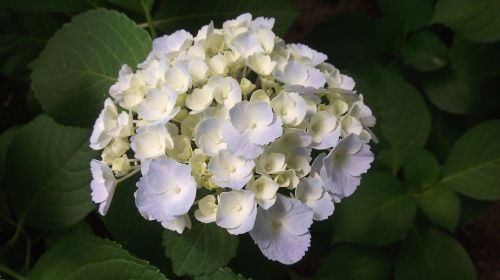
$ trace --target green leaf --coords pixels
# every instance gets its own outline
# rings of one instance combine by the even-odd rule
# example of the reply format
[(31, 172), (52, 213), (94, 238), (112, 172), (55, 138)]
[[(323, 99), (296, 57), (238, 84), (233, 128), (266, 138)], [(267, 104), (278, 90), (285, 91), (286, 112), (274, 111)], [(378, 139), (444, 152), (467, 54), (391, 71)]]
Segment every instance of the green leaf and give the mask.
[(500, 82), (497, 77), (500, 73), (500, 53), (499, 51), (500, 43), (494, 44), (479, 44), (468, 42), (456, 36), (450, 50), (450, 67), (434, 72), (424, 79), (424, 88), (431, 102), (439, 108), (447, 112), (459, 114), (467, 114), (482, 111), (487, 111), (500, 108), (500, 98), (497, 93), (500, 86)]
[(91, 176), (88, 162), (98, 154), (88, 147), (88, 142), (90, 131), (86, 129), (65, 126), (58, 124), (45, 115), (41, 115), (21, 129), (12, 142), (8, 152), (7, 179), (7, 185), (12, 207), (17, 217), (28, 225), (35, 227), (49, 229), (70, 226), (84, 218), (94, 207), (90, 197), (90, 186)]
[(85, 220), (83, 220), (72, 226), (55, 230), (49, 230), (44, 233), (44, 244), (46, 248), (49, 248), (56, 244), (62, 240), (73, 237), (78, 235), (82, 235), (86, 234), (90, 235), (94, 234), (94, 229), (93, 231), (92, 225)]
[(145, 261), (135, 258), (117, 244), (111, 241), (88, 235), (82, 235), (66, 239), (56, 244), (40, 258), (30, 275), (30, 279), (36, 280), (69, 279), (67, 280), (88, 279), (146, 279), (151, 280), (162, 279), (166, 279), (156, 268), (150, 265)]
[(61, 123), (67, 124), (89, 126), (94, 122), (107, 95), (109, 88), (116, 80), (120, 67), (124, 64), (134, 67), (145, 59), (151, 47), (151, 41), (149, 35), (124, 15), (116, 12), (103, 9), (97, 9), (79, 15), (57, 32), (50, 40), (33, 67), (32, 80), (32, 87), (44, 110)]
[(438, 230), (429, 228), (429, 229), (416, 230), (412, 231), (402, 244), (395, 265), (395, 280), (416, 280), (427, 279), (431, 280), (450, 279), (459, 279), (464, 280), (475, 279), (475, 274), (473, 266), (463, 247), (454, 239)]
[(346, 280), (382, 280), (389, 279), (391, 266), (390, 256), (387, 250), (384, 250), (370, 247), (347, 244), (336, 246), (322, 262), (321, 266), (313, 278), (315, 280), (325, 279)]
[(82, 11), (86, 9), (91, 8), (91, 2), (93, 1), (87, 0), (46, 0), (42, 1), (24, 0), (3, 0), (0, 5), (13, 9), (37, 13), (54, 13), (59, 12), (63, 13), (70, 12), (77, 12)]
[(197, 280), (245, 280), (246, 278), (239, 274), (235, 274), (231, 269), (227, 268), (219, 268), (213, 273), (209, 275), (205, 275), (198, 277), (194, 278)]
[(373, 106), (374, 114), (377, 118), (382, 135), (378, 135), (378, 137), (382, 136), (390, 144), (391, 168), (394, 174), (405, 161), (408, 152), (411, 147), (421, 147), (426, 143), (430, 133), (431, 125), (431, 117), (428, 109), (423, 99), (417, 90), (402, 78), (380, 67), (366, 67), (366, 72), (357, 77), (357, 90), (365, 96), (366, 102), (369, 106)]
[(145, 4), (147, 9), (150, 10), (153, 4), (154, 0), (105, 0), (108, 2), (121, 7), (128, 9), (128, 10), (136, 12), (140, 14), (143, 14), (143, 7), (141, 3), (142, 1)]
[(0, 186), (3, 186), (4, 181), (5, 177), (5, 172), (7, 164), (7, 153), (10, 146), (14, 138), (19, 132), (21, 128), (21, 126), (14, 126), (4, 131), (0, 136)]
[(435, 225), (446, 229), (453, 232), (458, 223), (460, 216), (460, 199), (456, 193), (445, 186), (441, 185), (436, 185), (417, 195), (417, 200), (420, 208), (429, 220)]
[(162, 1), (154, 17), (154, 23), (156, 28), (166, 33), (172, 32), (178, 29), (185, 29), (194, 33), (203, 26), (213, 21), (218, 26), (224, 21), (239, 16), (240, 14), (249, 12), (255, 17), (259, 16), (274, 17), (277, 19), (273, 30), (282, 37), (294, 20), (299, 14), (292, 0), (277, 0), (273, 1), (261, 0), (255, 0), (251, 1), (243, 0), (234, 0), (230, 1), (220, 0), (207, 1), (203, 0), (194, 0), (192, 1)]
[(494, 120), (479, 124), (466, 132), (461, 138), (457, 140), (451, 151), (449, 156), (443, 169), (443, 177), (441, 182), (462, 194), (476, 199), (495, 200), (500, 198), (500, 143), (498, 139), (500, 135), (500, 120)]
[(407, 184), (411, 186), (416, 190), (422, 189), (434, 183), (439, 180), (440, 172), (440, 167), (438, 162), (434, 155), (425, 149), (420, 148), (414, 150), (410, 152), (408, 157), (404, 166), (404, 176)]
[(500, 9), (500, 2), (496, 0), (483, 0), (479, 1), (459, 0), (439, 0), (436, 6), (433, 22), (443, 23), (470, 40), (480, 42), (492, 42), (500, 40), (500, 13), (498, 12)]
[(165, 231), (163, 238), (163, 244), (165, 248), (165, 254), (172, 260), (174, 273), (179, 276), (185, 275), (196, 276), (212, 273), (218, 268), (226, 265), (235, 254), (238, 246), (238, 237), (230, 234), (225, 230), (213, 224), (200, 224), (194, 226), (191, 230), (187, 230), (181, 235), (171, 231)]
[(38, 55), (45, 45), (47, 41), (58, 28), (61, 24), (50, 16), (45, 14), (35, 14), (18, 12), (2, 11), (0, 14), (0, 23), (2, 27), (0, 34), (0, 42), (2, 46), (0, 49), (0, 71), (8, 75), (21, 76), (28, 76), (28, 66)]
[(121, 183), (117, 186), (114, 194), (113, 199), (107, 214), (103, 218), (104, 223), (114, 240), (118, 241), (126, 249), (138, 257), (149, 260), (153, 264), (163, 270), (168, 270), (170, 266), (161, 246), (163, 229), (159, 223), (148, 221), (141, 216), (135, 205), (134, 193), (137, 189), (135, 185), (138, 180), (139, 176), (134, 176)]
[(411, 0), (403, 1), (383, 0), (379, 0), (379, 8), (383, 17), (389, 19), (393, 25), (402, 30), (402, 35), (406, 35), (410, 32), (425, 26), (431, 20), (433, 11), (433, 0)]
[(462, 134), (468, 128), (473, 124), (466, 121), (467, 117), (465, 116), (457, 118), (457, 115), (449, 114), (433, 106), (431, 107), (432, 117), (432, 121), (433, 119), (431, 134), (428, 142), (426, 146), (439, 160), (441, 162), (445, 161), (454, 143)]
[(448, 61), (448, 51), (446, 45), (435, 34), (428, 31), (423, 31), (414, 34), (405, 42), (402, 53), (404, 63), (420, 71), (431, 71), (439, 69), (447, 65)]
[(417, 208), (417, 204), (411, 194), (407, 193), (403, 184), (395, 177), (382, 173), (369, 173), (363, 179), (361, 184), (356, 192), (350, 197), (343, 200), (336, 210), (333, 221), (334, 231), (334, 241), (345, 241), (371, 245), (387, 245), (401, 238), (410, 228), (413, 222)]

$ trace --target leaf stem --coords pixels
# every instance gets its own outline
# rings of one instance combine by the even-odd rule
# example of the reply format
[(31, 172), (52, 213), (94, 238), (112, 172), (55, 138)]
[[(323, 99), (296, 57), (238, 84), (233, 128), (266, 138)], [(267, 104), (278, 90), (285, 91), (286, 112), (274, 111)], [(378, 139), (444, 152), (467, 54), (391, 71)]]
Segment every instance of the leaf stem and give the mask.
[(146, 6), (145, 0), (140, 0), (146, 19), (148, 23), (149, 32), (153, 38), (156, 38), (156, 31), (151, 15), (150, 10), (147, 5)]
[(17, 280), (26, 280), (26, 277), (25, 277), (17, 272), (13, 270), (4, 264), (2, 263), (0, 263), (0, 271), (4, 272), (5, 273), (13, 278)]
[(18, 222), (17, 227), (16, 225), (16, 230), (14, 234), (10, 240), (8, 240), (6, 244), (9, 245), (13, 244), (18, 238), (20, 234), (22, 231), (22, 227), (23, 227), (26, 216), (26, 211), (25, 213), (22, 217)]
[(27, 243), (26, 246), (27, 246), (26, 250), (25, 263), (25, 269), (28, 275), (29, 275), (30, 268), (31, 254), (31, 248), (32, 244), (31, 239), (28, 235), (27, 239)]
[(127, 179), (132, 176), (139, 171), (140, 171), (140, 167), (142, 166), (139, 165), (135, 167), (135, 169), (126, 175), (122, 177), (117, 180), (116, 181), (117, 184), (122, 182), (126, 180)]

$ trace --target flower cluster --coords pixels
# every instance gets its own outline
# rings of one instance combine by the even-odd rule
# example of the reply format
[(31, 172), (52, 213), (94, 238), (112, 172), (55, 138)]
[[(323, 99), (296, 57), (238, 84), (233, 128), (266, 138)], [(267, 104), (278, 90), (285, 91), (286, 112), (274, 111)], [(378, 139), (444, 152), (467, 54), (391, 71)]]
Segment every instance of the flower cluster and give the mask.
[(149, 55), (134, 71), (126, 64), (121, 68), (117, 82), (111, 87), (103, 109), (96, 121), (90, 141), (91, 149), (102, 150), (102, 161), (91, 161), (93, 180), (91, 184), (93, 201), (100, 204), (99, 213), (105, 215), (111, 202), (116, 185), (139, 171), (142, 175), (136, 185), (135, 199), (136, 207), (145, 219), (158, 221), (164, 228), (182, 233), (185, 228), (190, 228), (193, 218), (202, 223), (213, 223), (235, 235), (249, 233), (266, 257), (289, 265), (302, 258), (310, 245), (310, 227), (313, 220), (325, 220), (334, 212), (334, 204), (353, 193), (374, 159), (368, 144), (374, 136), (369, 128), (376, 123), (371, 111), (363, 102), (363, 97), (354, 91), (355, 82), (326, 61), (327, 56), (302, 44), (287, 44), (273, 33), (274, 18), (254, 18), (249, 14), (243, 14), (235, 19), (224, 22), (220, 30), (211, 23), (201, 28), (195, 37), (184, 29), (156, 39)]

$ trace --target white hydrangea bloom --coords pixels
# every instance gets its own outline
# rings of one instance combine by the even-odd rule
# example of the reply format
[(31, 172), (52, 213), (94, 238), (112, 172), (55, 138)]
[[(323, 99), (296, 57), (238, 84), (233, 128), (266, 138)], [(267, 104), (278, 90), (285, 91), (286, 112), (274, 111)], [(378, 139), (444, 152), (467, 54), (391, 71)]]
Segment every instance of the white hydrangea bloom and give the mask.
[(258, 17), (257, 16), (250, 24), (250, 26), (251, 30), (256, 31), (263, 30), (261, 29), (271, 30), (273, 27), (275, 23), (275, 19), (274, 18)]
[(323, 160), (323, 165), (320, 170), (321, 178), (328, 191), (340, 197), (347, 197), (351, 195), (360, 183), (361, 179), (361, 175), (367, 172), (374, 157), (373, 153), (370, 151), (370, 147), (357, 136), (353, 134), (351, 134), (340, 141), (337, 145)]
[(126, 64), (124, 64), (119, 71), (119, 74), (118, 81), (110, 87), (109, 92), (110, 96), (114, 98), (115, 100), (120, 101), (123, 99), (123, 95), (130, 87), (133, 76), (133, 72), (131, 68)]
[(291, 54), (293, 58), (301, 63), (306, 66), (315, 66), (323, 62), (327, 59), (326, 55), (322, 53), (312, 49), (309, 47), (303, 44), (291, 44), (289, 45), (291, 52)]
[(229, 188), (237, 190), (241, 189), (252, 177), (255, 165), (254, 161), (241, 158), (233, 155), (226, 150), (222, 150), (210, 159), (208, 166), (208, 170), (213, 174), (212, 180), (217, 185), (224, 188)]
[(139, 116), (145, 120), (153, 122), (158, 121), (165, 123), (174, 118), (174, 116), (178, 113), (179, 109), (176, 105), (176, 101), (178, 94), (167, 86), (164, 86), (159, 89), (154, 88), (148, 91), (144, 100), (138, 107), (137, 111)]
[(309, 230), (312, 223), (313, 213), (312, 209), (308, 207), (298, 200), (292, 198), (288, 198), (279, 194), (274, 205), (267, 210), (259, 208), (257, 212), (257, 216), (253, 230), (249, 233), (262, 252), (267, 258), (278, 261), (284, 264), (292, 264), (298, 262), (305, 254), (310, 245), (311, 236)]
[(321, 179), (318, 174), (314, 176), (311, 176), (300, 181), (295, 191), (295, 197), (301, 201), (312, 209), (314, 213), (313, 218), (315, 220), (322, 220), (326, 219), (333, 214), (334, 206), (332, 198), (328, 192), (323, 188), (323, 184)]
[(256, 53), (260, 53), (265, 52), (261, 45), (257, 37), (253, 33), (245, 32), (240, 34), (233, 38), (229, 46), (235, 54), (243, 59), (247, 59), (250, 56)]
[(369, 144), (378, 140), (370, 129), (376, 122), (371, 110), (364, 102), (362, 94), (356, 93), (354, 80), (326, 61), (326, 55), (303, 44), (288, 44), (273, 32), (275, 18), (257, 17), (245, 13), (216, 27), (212, 21), (200, 29), (194, 38), (189, 32), (182, 30), (154, 39), (152, 49), (146, 60), (136, 65), (122, 65), (117, 80), (109, 89), (109, 95), (95, 123), (90, 142), (92, 149), (101, 150), (102, 161), (92, 161), (92, 200), (99, 205), (99, 212), (104, 215), (108, 208), (116, 185), (142, 172), (135, 194), (136, 206), (145, 219), (158, 221), (164, 228), (181, 233), (191, 228), (192, 223), (214, 223), (234, 235), (249, 232), (265, 256), (285, 264), (295, 263), (303, 257), (310, 244), (309, 228), (313, 220), (325, 220), (334, 212), (334, 205), (354, 191), (373, 160)]
[(187, 50), (191, 45), (193, 41), (193, 36), (188, 32), (184, 30), (180, 30), (175, 32), (170, 35), (165, 35), (161, 37), (157, 38), (153, 41), (153, 49), (152, 53), (160, 59), (169, 59), (173, 57), (183, 51)]
[(197, 220), (203, 223), (210, 223), (215, 221), (216, 219), (217, 205), (215, 196), (211, 195), (208, 195), (200, 199), (198, 203), (199, 209), (196, 210), (194, 214)]
[(90, 147), (95, 150), (99, 150), (102, 149), (110, 143), (113, 138), (126, 137), (130, 136), (132, 133), (132, 123), (131, 116), (125, 111), (118, 113), (116, 106), (110, 98), (107, 98), (104, 103), (104, 107), (94, 125), (94, 129), (90, 138)]
[(222, 76), (227, 75), (228, 71), (229, 71), (228, 66), (228, 62), (227, 62), (225, 57), (221, 54), (217, 54), (209, 59), (209, 66), (212, 73), (216, 75), (220, 75)]
[(180, 94), (186, 93), (191, 86), (192, 82), (191, 77), (187, 69), (187, 65), (180, 64), (168, 69), (165, 73), (165, 84), (174, 91)]
[(354, 89), (355, 85), (355, 84), (354, 80), (350, 77), (346, 75), (341, 74), (339, 70), (332, 65), (328, 63), (322, 63), (318, 68), (326, 74), (328, 87), (331, 88), (345, 90), (349, 91)]
[(195, 114), (203, 112), (206, 109), (211, 105), (214, 97), (214, 91), (210, 88), (207, 86), (205, 86), (201, 88), (202, 89), (198, 88), (194, 89), (191, 94), (188, 95), (186, 101), (186, 107), (190, 109), (191, 111), (192, 109), (191, 114)]
[(106, 164), (110, 164), (113, 160), (119, 157), (120, 157), (130, 149), (130, 145), (127, 138), (115, 138), (103, 151), (102, 155), (102, 159)]
[(270, 152), (266, 152), (259, 156), (256, 162), (256, 172), (263, 175), (275, 174), (282, 171), (285, 171), (286, 167), (286, 158), (284, 154)]
[(299, 62), (294, 60), (290, 60), (286, 65), (283, 72), (279, 71), (276, 72), (276, 78), (283, 83), (288, 86), (291, 90), (295, 90), (305, 92), (303, 93), (308, 93), (307, 88), (313, 89), (313, 91), (319, 89), (323, 87), (326, 81), (325, 75), (319, 70), (315, 68), (308, 68)]
[(238, 81), (231, 77), (226, 77), (214, 76), (208, 81), (207, 86), (213, 93), (214, 98), (219, 104), (223, 104), (226, 108), (231, 108), (237, 103), (241, 101), (242, 97), (241, 89), (240, 89)]
[(225, 126), (223, 132), (223, 139), (227, 144), (228, 150), (235, 155), (251, 159), (257, 157), (262, 151), (262, 145), (266, 145), (282, 135), (282, 122), (273, 112), (270, 105), (266, 102), (254, 102), (242, 101), (233, 107), (230, 111), (230, 125)]
[(92, 160), (90, 164), (92, 176), (91, 187), (92, 192), (91, 193), (92, 201), (99, 204), (99, 213), (104, 216), (108, 210), (113, 197), (116, 186), (116, 181), (113, 173), (107, 165), (100, 161)]
[(144, 164), (141, 169), (142, 176), (137, 185), (137, 190), (135, 193), (135, 199), (136, 205), (142, 216), (149, 220), (154, 220), (167, 224), (177, 216), (186, 214), (189, 210), (194, 201), (196, 193), (196, 183), (194, 179), (191, 175), (191, 168), (189, 165), (181, 164), (173, 160), (165, 158), (151, 160)]
[(238, 35), (248, 31), (250, 27), (252, 20), (252, 15), (248, 13), (245, 13), (232, 20), (228, 20), (224, 22), (222, 27), (223, 29), (223, 33), (225, 37), (227, 42), (231, 42), (233, 38), (234, 38)]
[(362, 123), (364, 127), (371, 127), (375, 125), (376, 124), (376, 120), (372, 113), (371, 109), (363, 103), (363, 95), (359, 95), (360, 100), (353, 103), (349, 113), (350, 115), (358, 120)]
[(144, 70), (143, 72), (144, 76), (144, 80), (147, 85), (151, 88), (156, 88), (161, 85), (165, 82), (165, 74), (167, 70), (169, 67), (166, 61), (154, 59), (154, 60), (149, 61), (147, 64), (141, 65)]
[(307, 104), (305, 100), (295, 92), (287, 92), (282, 92), (272, 99), (271, 104), (273, 109), (276, 114), (280, 117), (284, 124), (295, 126), (299, 125), (304, 119), (306, 115), (307, 111)]
[(141, 160), (145, 159), (149, 159), (161, 156), (165, 154), (167, 149), (173, 149), (174, 145), (172, 137), (165, 126), (166, 125), (160, 124), (148, 126), (137, 128), (137, 133), (131, 137), (131, 142), (130, 146), (135, 153), (135, 157)]
[(230, 234), (236, 235), (246, 233), (253, 229), (255, 220), (257, 213), (257, 208), (255, 200), (255, 196), (252, 192), (245, 190), (234, 190), (229, 192), (224, 192), (220, 194), (218, 199), (219, 203), (217, 208), (216, 217), (216, 224), (221, 227), (226, 228)]
[(276, 41), (276, 36), (272, 31), (271, 29), (270, 29), (263, 28), (256, 31), (255, 34), (266, 54), (271, 54), (274, 48)]
[(342, 134), (346, 136), (351, 134), (360, 135), (363, 130), (363, 126), (361, 122), (353, 116), (347, 115), (343, 117), (342, 118), (340, 122), (342, 129)]
[(138, 70), (132, 78), (129, 89), (123, 93), (123, 99), (118, 99), (120, 106), (128, 110), (135, 111), (138, 104), (139, 104), (143, 101), (148, 89), (149, 89), (146, 81), (145, 70)]
[(209, 67), (206, 62), (202, 59), (198, 58), (199, 59), (193, 59), (189, 61), (188, 66), (188, 71), (193, 81), (196, 82), (204, 81), (208, 76), (209, 72)]
[(266, 76), (270, 75), (273, 71), (275, 66), (276, 66), (276, 62), (272, 61), (271, 57), (262, 53), (259, 53), (261, 52), (250, 55), (247, 59), (247, 65), (254, 71), (260, 75), (265, 76)]
[(319, 150), (335, 147), (339, 139), (341, 132), (341, 128), (335, 116), (326, 111), (321, 111), (314, 114), (311, 119), (307, 127), (307, 132), (311, 135), (312, 139), (312, 147)]
[(273, 177), (274, 181), (276, 182), (282, 187), (290, 189), (294, 189), (298, 185), (299, 181), (299, 177), (297, 175), (295, 170), (293, 169), (290, 169), (276, 173)]
[(247, 184), (246, 189), (254, 193), (255, 194), (255, 198), (259, 206), (260, 206), (264, 209), (268, 209), (275, 203), (277, 196), (277, 190), (279, 189), (279, 185), (270, 178), (266, 176), (262, 176), (255, 180), (251, 181)]
[(189, 215), (185, 214), (183, 215), (175, 216), (168, 220), (161, 221), (161, 225), (165, 228), (172, 231), (176, 231), (177, 233), (182, 234), (185, 228), (191, 229), (192, 225)]
[(195, 143), (205, 155), (211, 156), (215, 156), (219, 151), (226, 149), (226, 143), (222, 142), (222, 132), (225, 125), (227, 122), (218, 118), (210, 117), (200, 122), (196, 129), (195, 138)]

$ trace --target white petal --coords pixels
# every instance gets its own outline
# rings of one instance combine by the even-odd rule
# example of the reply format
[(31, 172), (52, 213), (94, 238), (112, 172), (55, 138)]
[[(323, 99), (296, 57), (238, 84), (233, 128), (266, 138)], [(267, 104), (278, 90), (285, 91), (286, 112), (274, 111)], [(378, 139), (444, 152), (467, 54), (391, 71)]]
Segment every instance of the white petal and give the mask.
[(148, 164), (147, 173), (143, 175), (137, 184), (138, 189), (135, 194), (136, 205), (142, 215), (148, 219), (162, 222), (173, 216), (182, 215), (188, 212), (195, 199), (196, 191), (196, 183), (194, 179), (191, 175), (191, 167), (187, 165), (181, 164), (174, 160), (161, 158), (153, 160)]
[(246, 159), (253, 159), (259, 156), (264, 151), (264, 147), (250, 142), (248, 136), (244, 134), (239, 133), (229, 122), (224, 127), (222, 132), (223, 140), (227, 145), (228, 150), (234, 155), (242, 157)]
[(292, 264), (300, 260), (304, 255), (310, 245), (310, 237), (309, 228), (312, 223), (312, 210), (297, 200), (278, 195), (276, 203), (269, 210), (263, 210), (259, 208), (256, 221), (253, 229), (250, 234), (265, 256), (272, 260), (276, 260), (284, 264)]
[(107, 165), (100, 161), (92, 160), (90, 164), (91, 166), (91, 171), (93, 179), (91, 182), (91, 187), (92, 191), (91, 194), (92, 200), (96, 203), (100, 203), (99, 209), (99, 213), (104, 216), (106, 214), (112, 200), (116, 186), (116, 181), (113, 173)]
[(274, 115), (273, 121), (268, 125), (259, 125), (249, 131), (249, 141), (255, 144), (260, 145), (266, 145), (270, 143), (280, 137), (283, 133), (282, 123), (281, 119)]
[(185, 214), (186, 215), (175, 216), (170, 219), (165, 220), (161, 221), (161, 225), (165, 228), (170, 230), (175, 231), (181, 235), (186, 227), (190, 229), (192, 225), (189, 215)]

